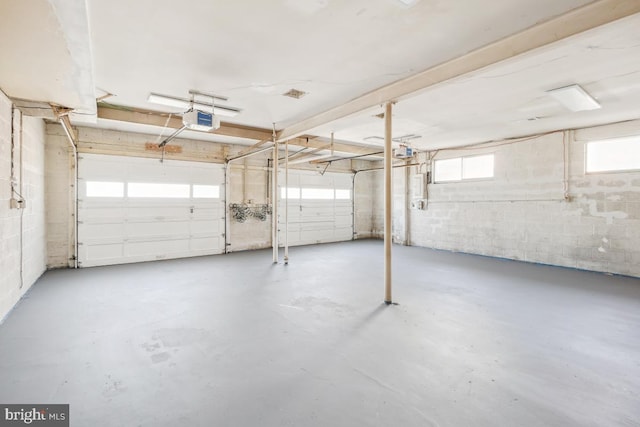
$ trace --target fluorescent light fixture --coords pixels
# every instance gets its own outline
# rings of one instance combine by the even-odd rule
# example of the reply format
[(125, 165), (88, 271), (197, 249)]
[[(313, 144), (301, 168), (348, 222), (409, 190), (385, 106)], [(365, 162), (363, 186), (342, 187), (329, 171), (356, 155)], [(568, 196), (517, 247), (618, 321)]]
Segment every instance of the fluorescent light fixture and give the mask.
[(421, 136), (416, 134), (408, 134), (398, 137), (392, 138), (392, 141), (399, 142), (406, 142), (410, 140), (421, 138)]
[(559, 102), (565, 107), (573, 112), (600, 109), (601, 105), (578, 84), (567, 86), (547, 91), (548, 94)]
[[(148, 102), (161, 105), (178, 108), (186, 111), (186, 110), (190, 108), (192, 104), (190, 99), (176, 97), (157, 94), (151, 92), (147, 99)], [(213, 105), (212, 103), (200, 101), (193, 101), (193, 108), (205, 111), (211, 111), (213, 106), (214, 115), (229, 117), (233, 117), (240, 113), (242, 110), (233, 107), (223, 106), (217, 104)]]
[[(421, 135), (413, 134), (408, 134), (398, 137), (392, 138), (392, 141), (397, 142), (406, 142), (410, 140), (421, 138)], [(368, 136), (363, 138), (364, 141), (384, 141), (384, 138), (380, 136)]]

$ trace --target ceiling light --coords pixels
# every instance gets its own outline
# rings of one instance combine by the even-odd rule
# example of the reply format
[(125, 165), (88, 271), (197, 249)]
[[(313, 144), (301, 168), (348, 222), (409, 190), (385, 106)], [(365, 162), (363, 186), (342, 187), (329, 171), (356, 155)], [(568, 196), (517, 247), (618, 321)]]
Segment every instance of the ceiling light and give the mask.
[(593, 110), (601, 108), (601, 105), (578, 84), (567, 86), (547, 91), (548, 94), (559, 102), (568, 109), (574, 112), (589, 110)]
[[(392, 141), (401, 143), (406, 142), (410, 140), (421, 138), (421, 135), (415, 134), (408, 134), (401, 136), (392, 138)], [(380, 136), (368, 136), (363, 138), (363, 140), (368, 141), (384, 141), (384, 138)]]
[[(187, 110), (193, 106), (193, 108), (211, 112), (213, 106), (213, 111), (214, 115), (229, 117), (233, 117), (240, 113), (242, 110), (236, 108), (200, 101), (192, 101), (189, 99), (150, 93), (147, 99), (148, 102), (160, 105), (163, 105)], [(222, 99), (226, 100), (226, 98), (222, 98), (211, 96), (211, 98)]]
[(400, 142), (404, 142), (415, 139), (421, 138), (421, 135), (413, 134), (408, 134), (398, 137), (392, 138), (393, 141)]

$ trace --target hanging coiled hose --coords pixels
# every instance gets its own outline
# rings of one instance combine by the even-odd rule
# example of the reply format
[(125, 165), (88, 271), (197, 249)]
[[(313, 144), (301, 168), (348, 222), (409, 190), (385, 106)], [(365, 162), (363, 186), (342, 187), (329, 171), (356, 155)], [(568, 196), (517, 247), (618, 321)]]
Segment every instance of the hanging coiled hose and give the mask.
[(229, 205), (230, 211), (232, 218), (238, 222), (242, 223), (250, 218), (254, 218), (260, 221), (266, 221), (268, 217), (272, 212), (269, 204), (264, 204), (255, 205), (239, 204), (233, 203)]

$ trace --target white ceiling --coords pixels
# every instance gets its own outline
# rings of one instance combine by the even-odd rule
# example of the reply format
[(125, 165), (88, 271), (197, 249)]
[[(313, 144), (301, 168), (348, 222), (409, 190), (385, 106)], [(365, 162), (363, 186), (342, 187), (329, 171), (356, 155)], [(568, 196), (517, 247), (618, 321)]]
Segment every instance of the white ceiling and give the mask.
[[(246, 0), (242, 1), (204, 0), (91, 0), (75, 2), (60, 0), (33, 0), (26, 2), (0, 0), (0, 51), (4, 53), (0, 68), (0, 87), (11, 96), (58, 103), (86, 110), (86, 100), (110, 92), (108, 102), (128, 107), (177, 112), (145, 101), (150, 92), (186, 97), (190, 88), (229, 97), (228, 105), (244, 110), (230, 122), (251, 126), (281, 129), (382, 87), (591, 2), (587, 0), (419, 0), (409, 7), (399, 0)], [(413, 141), (416, 147), (428, 149), (636, 118), (640, 117), (640, 31), (640, 15), (635, 15), (435, 86), (399, 102), (394, 109), (394, 137), (415, 133), (423, 137)], [(320, 127), (308, 133), (329, 137), (334, 130), (336, 139), (375, 146), (363, 138), (382, 134), (382, 120), (372, 117), (381, 109), (373, 109)], [(547, 90), (578, 82), (602, 103), (603, 109), (571, 114), (543, 93)], [(161, 128), (97, 120), (93, 126), (160, 134)], [(309, 93), (299, 100), (281, 96), (292, 87)], [(233, 140), (202, 134), (202, 139), (246, 143), (250, 140)]]
[[(212, 92), (229, 98), (229, 105), (242, 108), (244, 112), (231, 121), (249, 125), (270, 128), (273, 122), (280, 129), (384, 85), (460, 55), (571, 9), (586, 4), (590, 0), (493, 0), (489, 2), (474, 0), (423, 0), (408, 8), (400, 0), (286, 0), (222, 1), (194, 0), (177, 2), (172, 0), (88, 0), (97, 86), (116, 95), (109, 102), (136, 107), (159, 109), (156, 105), (145, 103), (149, 92), (186, 97), (189, 89)], [(298, 100), (280, 96), (292, 87), (310, 93)]]
[(82, 114), (95, 115), (96, 111), (91, 45), (86, 6), (83, 1), (54, 0), (36, 0), (22, 1), (0, 0), (0, 89), (11, 97), (52, 103), (73, 108)]
[[(555, 130), (577, 128), (640, 118), (640, 15), (635, 15), (537, 50), (528, 54), (460, 77), (430, 88), (416, 96), (401, 101), (394, 106), (393, 135), (397, 137), (409, 134), (419, 134), (423, 138), (410, 140), (415, 148), (430, 149), (547, 132)], [(373, 115), (383, 110), (377, 109), (311, 130), (311, 134), (328, 135), (334, 130), (337, 139), (365, 142), (368, 136), (384, 136), (384, 122)], [(573, 84), (578, 83), (600, 102), (602, 109), (572, 113), (545, 93), (549, 90)]]

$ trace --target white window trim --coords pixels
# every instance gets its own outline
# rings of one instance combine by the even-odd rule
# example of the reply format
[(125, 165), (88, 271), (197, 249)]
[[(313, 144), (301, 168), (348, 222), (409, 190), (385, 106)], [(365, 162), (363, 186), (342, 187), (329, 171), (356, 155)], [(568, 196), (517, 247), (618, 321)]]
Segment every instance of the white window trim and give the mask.
[(640, 173), (640, 167), (627, 169), (611, 169), (599, 171), (588, 171), (588, 148), (589, 144), (594, 143), (614, 143), (621, 140), (637, 139), (639, 141), (638, 144), (640, 144), (640, 135), (630, 135), (632, 136), (627, 136), (611, 138), (597, 139), (586, 141), (584, 143), (583, 155), (584, 167), (584, 171), (585, 175), (615, 174), (632, 173)]
[[(433, 172), (433, 184), (453, 184), (473, 182), (495, 181), (495, 152), (490, 152), (488, 153), (476, 154), (464, 156), (442, 158), (440, 159), (433, 159), (431, 165), (431, 169)], [(476, 157), (487, 156), (489, 155), (493, 156), (494, 160), (493, 171), (493, 176), (489, 177), (479, 178), (462, 178), (463, 170), (464, 158), (469, 158)], [(438, 181), (436, 178), (436, 169), (435, 162), (442, 160), (451, 160), (454, 159), (461, 159), (460, 166), (460, 174), (461, 178), (458, 180), (450, 180)]]

